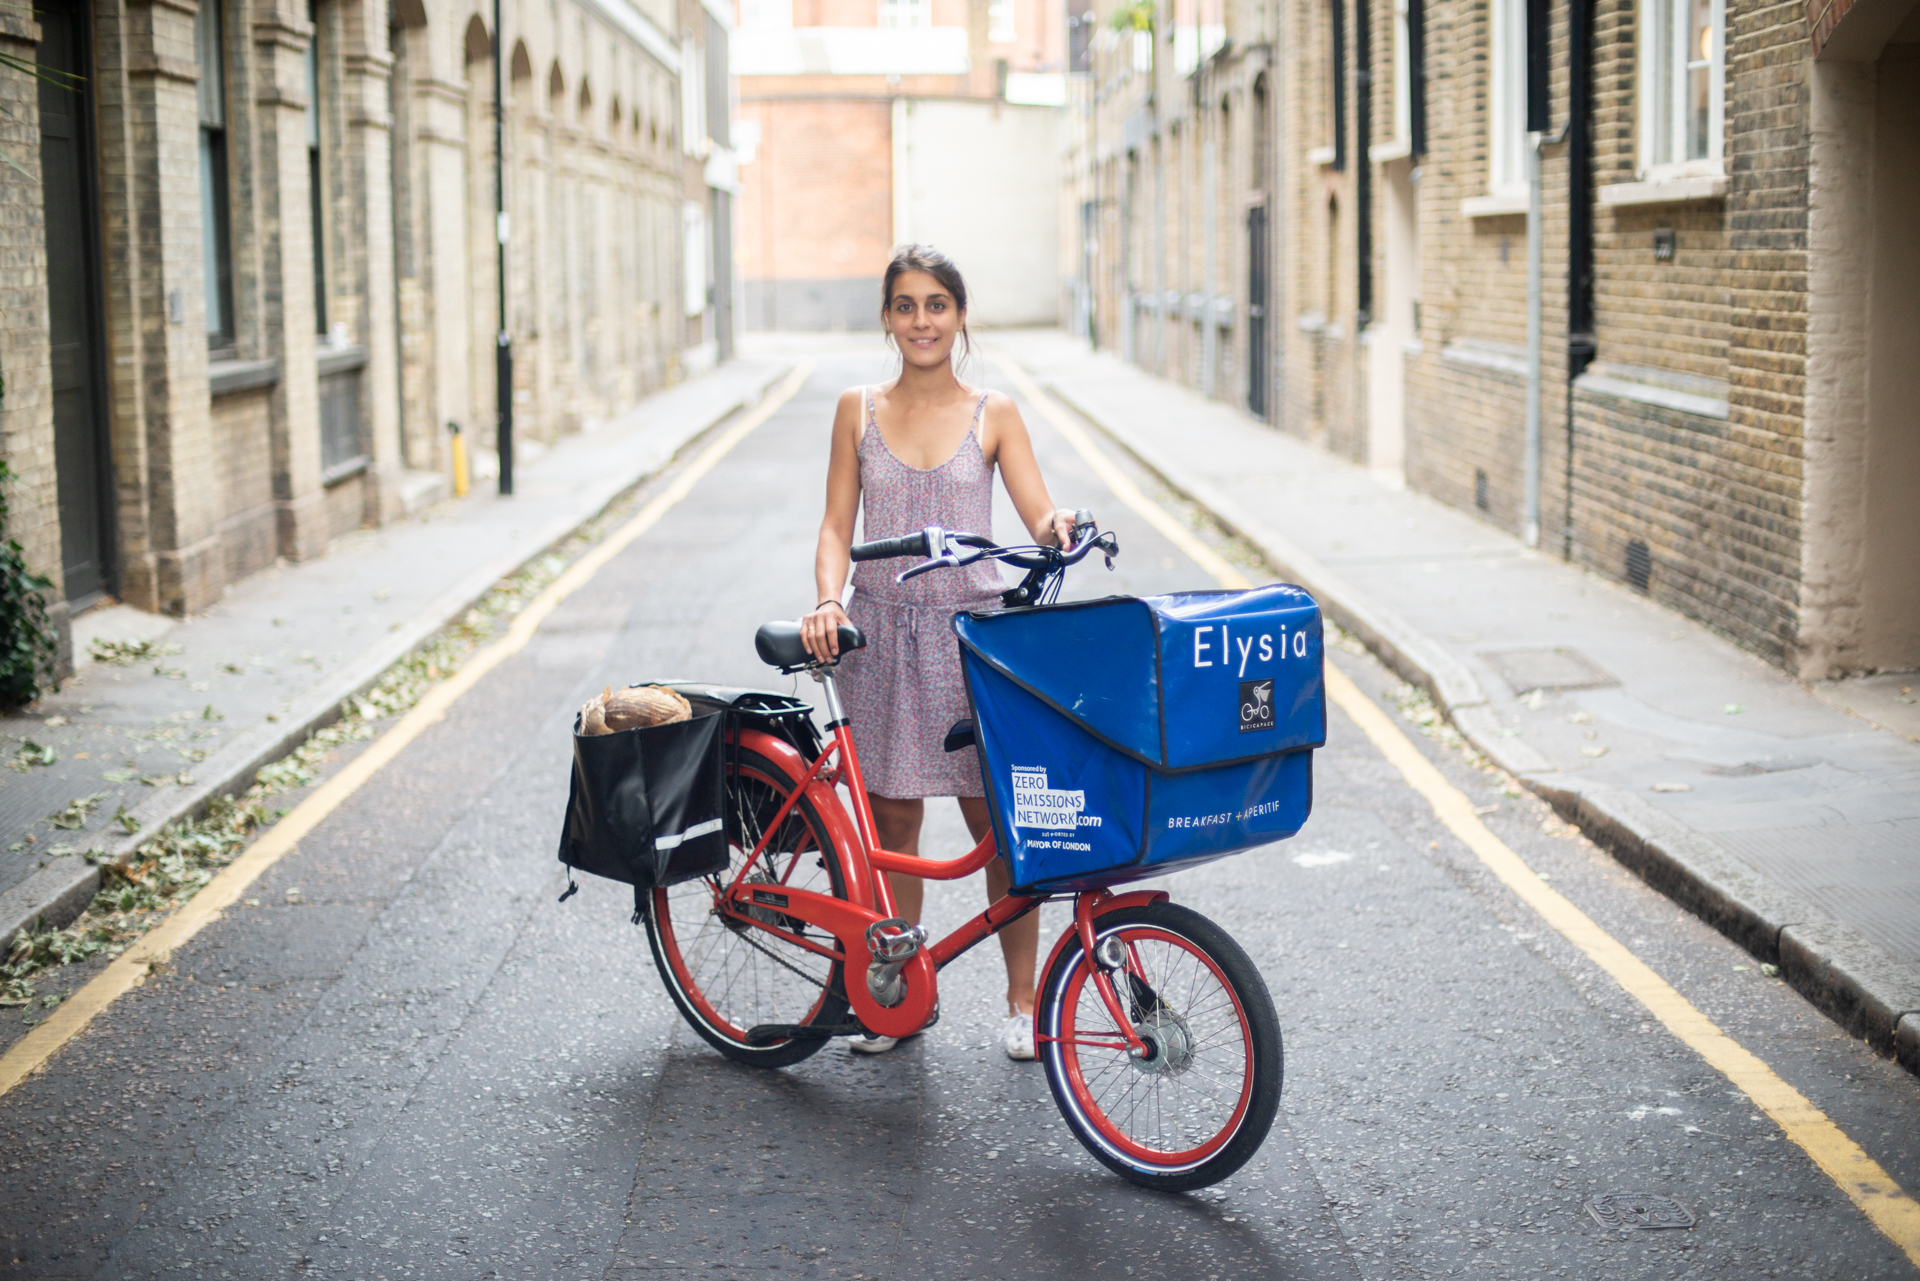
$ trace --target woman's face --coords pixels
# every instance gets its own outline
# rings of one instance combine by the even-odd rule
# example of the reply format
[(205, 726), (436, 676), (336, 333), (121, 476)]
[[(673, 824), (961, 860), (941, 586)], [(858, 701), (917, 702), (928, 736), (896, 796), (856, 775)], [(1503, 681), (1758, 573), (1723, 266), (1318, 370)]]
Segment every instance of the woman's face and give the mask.
[(884, 319), (887, 327), (905, 362), (921, 368), (933, 368), (947, 362), (964, 320), (964, 312), (941, 284), (927, 272), (909, 270), (899, 274), (895, 279)]

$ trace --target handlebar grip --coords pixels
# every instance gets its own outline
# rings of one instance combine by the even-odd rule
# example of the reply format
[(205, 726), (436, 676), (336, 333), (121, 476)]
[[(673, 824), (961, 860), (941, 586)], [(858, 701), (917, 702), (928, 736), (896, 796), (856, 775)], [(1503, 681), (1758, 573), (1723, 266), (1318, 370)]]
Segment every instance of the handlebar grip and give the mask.
[(908, 535), (853, 545), (850, 549), (850, 558), (855, 562), (911, 556), (924, 556), (928, 554), (925, 531)]

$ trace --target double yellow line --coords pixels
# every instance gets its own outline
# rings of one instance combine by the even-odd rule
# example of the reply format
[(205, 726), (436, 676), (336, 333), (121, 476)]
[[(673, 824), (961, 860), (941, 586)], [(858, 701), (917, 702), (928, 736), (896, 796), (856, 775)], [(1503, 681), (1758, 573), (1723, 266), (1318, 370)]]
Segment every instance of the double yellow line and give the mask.
[[(1532, 870), (1481, 821), (1470, 798), (1449, 783), (1383, 710), (1330, 663), (1324, 671), (1329, 695), (1432, 808), (1435, 814), (1489, 869), (1549, 925), (1592, 960), (1677, 1037), (1742, 1092), (1783, 1131), (1916, 1266), (1920, 1268), (1920, 1206), (1891, 1176), (1819, 1109), (1757, 1057), (1726, 1034), (1659, 975)], [(1034, 383), (1025, 370), (998, 353), (994, 359), (1023, 396), (1058, 430), (1116, 496), (1226, 588), (1244, 589), (1253, 583), (1139, 488), (1093, 441), (1080, 423)]]
[(694, 486), (730, 451), (796, 394), (812, 371), (811, 362), (802, 361), (770, 395), (723, 432), (626, 524), (577, 560), (515, 616), (504, 636), (476, 652), (451, 676), (433, 687), (395, 724), (285, 816), (160, 925), (149, 931), (0, 1057), (0, 1097), (5, 1095), (41, 1066), (120, 996), (132, 989), (235, 902), (262, 875), (419, 736), (443, 718), (455, 702), (504, 661), (521, 651), (552, 611), (690, 494)]

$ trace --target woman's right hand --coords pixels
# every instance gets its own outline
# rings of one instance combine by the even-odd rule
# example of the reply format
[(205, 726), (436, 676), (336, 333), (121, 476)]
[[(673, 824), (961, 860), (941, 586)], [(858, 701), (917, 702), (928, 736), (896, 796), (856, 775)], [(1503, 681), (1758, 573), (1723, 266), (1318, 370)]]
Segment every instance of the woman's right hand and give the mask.
[(838, 626), (851, 622), (839, 601), (828, 600), (800, 620), (803, 643), (807, 651), (817, 662), (830, 663), (838, 660)]

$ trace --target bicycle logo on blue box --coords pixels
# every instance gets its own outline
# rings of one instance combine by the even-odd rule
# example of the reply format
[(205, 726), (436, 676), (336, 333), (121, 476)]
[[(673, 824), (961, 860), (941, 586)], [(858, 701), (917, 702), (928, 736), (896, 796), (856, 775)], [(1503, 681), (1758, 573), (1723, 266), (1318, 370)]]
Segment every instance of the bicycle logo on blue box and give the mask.
[(1277, 585), (1240, 592), (1195, 592), (1145, 598), (1121, 597), (1043, 607), (963, 614), (954, 618), (997, 839), (1008, 854), (1016, 887), (1060, 891), (1155, 876), (1294, 835), (1311, 809), (1311, 751), (1325, 741), (1322, 626), (1318, 605), (1298, 587)]

